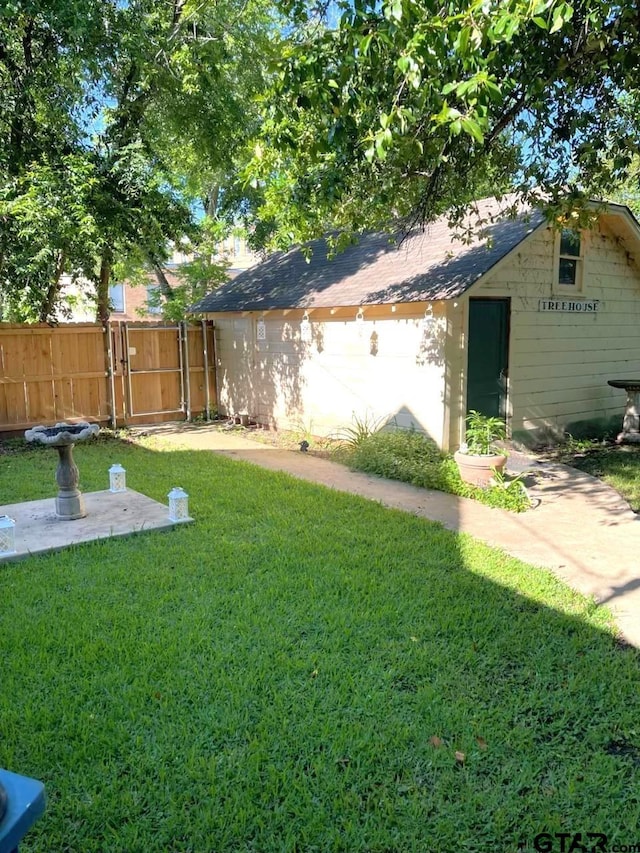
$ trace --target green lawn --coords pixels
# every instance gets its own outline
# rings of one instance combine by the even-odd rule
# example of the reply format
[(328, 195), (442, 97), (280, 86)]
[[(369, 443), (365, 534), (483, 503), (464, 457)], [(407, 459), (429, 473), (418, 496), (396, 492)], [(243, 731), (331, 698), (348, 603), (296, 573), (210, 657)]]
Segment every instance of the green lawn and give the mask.
[[(605, 832), (610, 844), (640, 842), (640, 655), (615, 640), (601, 611), (545, 573), (411, 515), (202, 452), (170, 451), (100, 441), (75, 451), (84, 490), (106, 488), (109, 464), (122, 462), (129, 486), (163, 501), (173, 484), (187, 489), (195, 525), (93, 544), (0, 567), (0, 765), (44, 780), (48, 795), (48, 809), (21, 847), (21, 853), (245, 853), (431, 853), (513, 853), (540, 832)], [(0, 458), (0, 495), (13, 501), (53, 495), (54, 453), (44, 448)]]
[(636, 445), (617, 445), (610, 442), (585, 441), (583, 442), (570, 442), (556, 451), (558, 458), (562, 461), (601, 479), (619, 492), (636, 512), (640, 511), (640, 448)]

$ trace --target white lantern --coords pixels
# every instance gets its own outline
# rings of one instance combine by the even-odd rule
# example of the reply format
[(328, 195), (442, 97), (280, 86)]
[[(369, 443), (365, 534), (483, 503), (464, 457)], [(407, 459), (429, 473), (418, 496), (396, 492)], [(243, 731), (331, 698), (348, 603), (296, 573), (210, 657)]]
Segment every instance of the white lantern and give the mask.
[(188, 505), (188, 495), (181, 487), (174, 487), (168, 495), (169, 503), (169, 520), (176, 522), (180, 522), (189, 520)]
[(16, 552), (15, 543), (15, 520), (3, 514), (0, 518), (0, 555), (12, 554)]
[(425, 310), (425, 314), (421, 321), (421, 325), (424, 336), (429, 336), (433, 335), (437, 321), (433, 315), (433, 310), (430, 304)]
[(307, 312), (305, 312), (301, 321), (300, 328), (300, 338), (303, 343), (308, 343), (312, 341), (312, 328), (310, 320)]
[(109, 470), (110, 492), (115, 493), (126, 492), (126, 470), (118, 463), (111, 465)]
[(356, 315), (355, 322), (357, 330), (358, 337), (363, 337), (364, 331), (364, 322), (365, 324), (364, 313), (360, 307)]

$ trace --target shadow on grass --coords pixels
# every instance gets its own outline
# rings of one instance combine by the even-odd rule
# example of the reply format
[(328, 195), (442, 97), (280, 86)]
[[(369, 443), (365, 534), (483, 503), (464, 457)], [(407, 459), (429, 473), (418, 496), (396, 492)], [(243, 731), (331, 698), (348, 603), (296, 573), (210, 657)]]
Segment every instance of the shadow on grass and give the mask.
[[(98, 443), (77, 453), (83, 490), (104, 489), (109, 464), (122, 462), (129, 486), (162, 501), (173, 484), (186, 488), (196, 523), (167, 532), (103, 541), (3, 567), (0, 573), (0, 658), (2, 662), (0, 765), (44, 780), (49, 798), (47, 813), (26, 839), (24, 851), (217, 851), (346, 851), (410, 853), (531, 849), (537, 832), (604, 832), (611, 843), (634, 844), (640, 816), (638, 652), (615, 642), (601, 611), (547, 574), (414, 516), (205, 452), (159, 452), (123, 444)], [(12, 501), (51, 495), (52, 460), (44, 453), (17, 455), (1, 473), (4, 492), (10, 480)]]

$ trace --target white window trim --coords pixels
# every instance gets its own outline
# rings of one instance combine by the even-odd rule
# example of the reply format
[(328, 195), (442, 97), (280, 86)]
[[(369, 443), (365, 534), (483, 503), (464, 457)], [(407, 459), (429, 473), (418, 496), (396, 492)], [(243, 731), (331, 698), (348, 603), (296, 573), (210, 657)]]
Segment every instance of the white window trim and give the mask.
[[(587, 242), (587, 231), (580, 229), (574, 229), (579, 231), (580, 237), (580, 254), (575, 256), (565, 255), (561, 255), (560, 251), (562, 234), (562, 230), (556, 231), (554, 246), (553, 275), (554, 273), (553, 287), (554, 293), (560, 295), (570, 293), (582, 293), (584, 288), (584, 280), (585, 250)], [(568, 258), (577, 261), (576, 272), (576, 282), (572, 285), (559, 283), (559, 269), (561, 257)]]

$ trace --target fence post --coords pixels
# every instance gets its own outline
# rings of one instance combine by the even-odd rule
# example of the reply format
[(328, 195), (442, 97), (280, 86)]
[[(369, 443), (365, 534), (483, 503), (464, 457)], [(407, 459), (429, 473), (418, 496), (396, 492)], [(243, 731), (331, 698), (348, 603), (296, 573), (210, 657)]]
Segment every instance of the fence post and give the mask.
[(132, 417), (134, 415), (133, 406), (133, 402), (132, 383), (129, 358), (130, 360), (129, 325), (128, 321), (121, 324), (122, 338), (123, 356), (121, 360), (123, 367), (123, 376), (126, 375), (127, 395), (126, 416)]
[(185, 415), (187, 421), (191, 421), (191, 392), (190, 381), (189, 358), (188, 325), (186, 321), (180, 321), (179, 326), (181, 335), (184, 354), (183, 359), (184, 385)]
[(201, 322), (201, 328), (204, 366), (205, 386), (205, 412), (206, 422), (210, 421), (210, 381), (209, 372), (208, 345), (207, 322), (204, 318)]
[(112, 331), (112, 323), (108, 323), (106, 327), (103, 328), (103, 332), (107, 335), (107, 374), (109, 378), (108, 384), (110, 400), (111, 423), (112, 429), (116, 430), (117, 424), (117, 419), (115, 393), (114, 360), (113, 352)]

